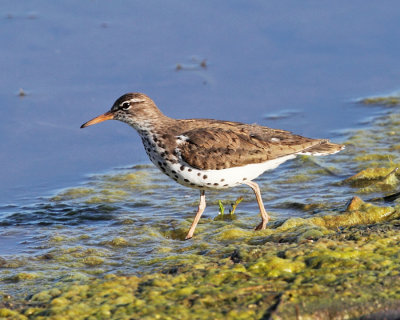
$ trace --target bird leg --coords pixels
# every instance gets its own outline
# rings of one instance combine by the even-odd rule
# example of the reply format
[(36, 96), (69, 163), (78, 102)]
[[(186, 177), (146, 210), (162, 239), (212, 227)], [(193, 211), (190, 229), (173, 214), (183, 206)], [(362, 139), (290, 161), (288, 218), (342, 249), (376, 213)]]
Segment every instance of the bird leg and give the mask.
[(254, 229), (257, 230), (262, 230), (266, 229), (266, 226), (269, 220), (269, 216), (266, 211), (264, 207), (261, 195), (260, 189), (257, 183), (256, 183), (252, 181), (247, 181), (249, 182), (245, 182), (245, 184), (251, 187), (254, 192), (259, 206), (260, 212), (262, 219), (261, 223)]
[(205, 192), (206, 191), (202, 190), (200, 192), (200, 200), (197, 212), (193, 222), (187, 235), (185, 238), (185, 240), (191, 239), (192, 238), (196, 227), (200, 219), (200, 218), (206, 207)]

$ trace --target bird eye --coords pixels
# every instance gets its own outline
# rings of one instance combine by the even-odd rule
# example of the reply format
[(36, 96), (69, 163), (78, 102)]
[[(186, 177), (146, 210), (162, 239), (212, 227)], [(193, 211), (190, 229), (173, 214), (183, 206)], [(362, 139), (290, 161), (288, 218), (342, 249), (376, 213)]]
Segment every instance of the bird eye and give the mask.
[(125, 102), (121, 105), (121, 109), (126, 110), (130, 108), (130, 103), (129, 102)]

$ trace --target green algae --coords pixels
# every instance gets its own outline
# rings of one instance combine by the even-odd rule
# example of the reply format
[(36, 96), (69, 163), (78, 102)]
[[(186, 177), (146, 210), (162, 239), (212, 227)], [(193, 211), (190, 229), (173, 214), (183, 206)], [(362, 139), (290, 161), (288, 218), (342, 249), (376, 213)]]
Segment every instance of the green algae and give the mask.
[[(185, 255), (176, 254), (170, 247), (166, 256), (147, 261), (148, 265), (158, 265), (160, 270), (140, 277), (109, 275), (101, 279), (90, 280), (86, 278), (76, 281), (60, 282), (57, 287), (37, 293), (24, 303), (20, 303), (16, 309), (3, 311), (11, 319), (85, 319), (89, 318), (104, 319), (129, 319), (133, 318), (148, 319), (184, 319), (195, 315), (196, 319), (225, 319), (229, 317), (235, 319), (259, 319), (263, 317), (271, 317), (279, 319), (314, 318), (330, 316), (337, 318), (356, 317), (379, 309), (383, 302), (388, 303), (400, 298), (400, 291), (392, 285), (400, 285), (400, 256), (397, 249), (400, 244), (400, 223), (395, 208), (374, 206), (355, 196), (342, 213), (317, 217), (287, 219), (282, 223), (276, 223), (268, 229), (257, 233), (251, 230), (222, 226), (217, 239), (227, 247), (213, 250), (205, 244), (201, 245), (202, 250), (209, 250), (207, 255), (190, 254), (190, 250), (197, 247), (195, 242), (181, 248)], [(65, 250), (74, 258), (92, 267), (106, 263), (101, 250), (76, 247)], [(113, 247), (124, 247), (128, 242), (120, 236), (107, 243)], [(354, 217), (355, 211), (361, 214)]]
[(50, 199), (50, 201), (59, 201), (76, 199), (84, 197), (91, 195), (95, 193), (95, 190), (91, 188), (71, 188), (60, 193)]
[(297, 273), (305, 268), (304, 262), (300, 261), (294, 261), (286, 259), (281, 258), (273, 255), (273, 257), (258, 259), (259, 260), (248, 268), (248, 272), (263, 275), (270, 278), (286, 277), (290, 277), (291, 274)]
[(392, 167), (386, 168), (369, 168), (365, 169), (354, 175), (342, 181), (349, 184), (353, 187), (359, 189), (357, 193), (368, 193), (380, 191), (390, 191), (395, 190), (399, 183), (399, 177), (398, 167)]
[(100, 258), (101, 257), (89, 256), (91, 257), (86, 257), (81, 261), (85, 264), (89, 266), (95, 266), (100, 265), (104, 263), (104, 259)]
[(195, 260), (187, 260), (172, 272), (157, 272), (139, 277), (111, 275), (85, 283), (64, 283), (57, 289), (43, 291), (31, 297), (29, 306), (20, 305), (18, 311), (10, 310), (11, 319), (22, 315), (30, 319), (59, 319), (61, 315), (66, 319), (84, 319), (88, 318), (105, 319), (128, 319), (132, 318), (149, 319), (185, 319), (191, 317), (198, 319), (258, 319), (265, 317), (280, 319), (295, 319), (299, 317), (313, 319), (332, 317), (339, 319), (357, 317), (382, 308), (382, 303), (393, 302), (400, 298), (400, 256), (397, 249), (400, 244), (399, 230), (400, 225), (397, 220), (368, 227), (352, 227), (326, 235), (318, 240), (289, 243), (268, 242), (261, 246), (238, 246), (229, 250), (227, 256), (208, 257), (200, 263)]
[(375, 105), (392, 106), (396, 106), (400, 104), (400, 96), (398, 95), (390, 95), (388, 96), (382, 96), (370, 97), (359, 100), (359, 102), (364, 104), (367, 105)]
[[(357, 205), (353, 205), (350, 203), (347, 210), (343, 214), (331, 215), (325, 215), (320, 217), (316, 217), (310, 218), (311, 222), (316, 225), (328, 228), (335, 228), (358, 225), (365, 225), (372, 224), (390, 219), (397, 218), (399, 215), (399, 211), (392, 207), (382, 207), (373, 205), (369, 203), (365, 203), (358, 198), (357, 200)], [(354, 203), (354, 197), (352, 201)]]
[(136, 191), (151, 190), (158, 187), (152, 183), (150, 175), (143, 167), (134, 172), (127, 172), (93, 176), (88, 187), (69, 188), (52, 197), (49, 201), (62, 202), (74, 200), (78, 200), (87, 204), (113, 203), (127, 200), (132, 191)]
[[(298, 174), (291, 176), (286, 179), (281, 181), (280, 183), (284, 184), (288, 183), (291, 184), (307, 182), (311, 181), (316, 178), (312, 175), (308, 173), (303, 173), (305, 174)], [(319, 173), (318, 171), (317, 173)], [(314, 172), (315, 174), (315, 171)]]
[(39, 277), (39, 275), (31, 273), (28, 273), (22, 272), (5, 279), (7, 281), (18, 282), (27, 280), (31, 280), (35, 279)]
[[(400, 297), (400, 291), (389, 289), (399, 273), (400, 257), (396, 248), (400, 243), (398, 232), (400, 224), (393, 215), (393, 208), (374, 206), (355, 197), (349, 204), (344, 212), (318, 217), (288, 219), (281, 223), (275, 223), (268, 229), (257, 233), (251, 230), (223, 225), (216, 240), (229, 245), (224, 249), (212, 250), (202, 244), (202, 249), (210, 250), (207, 255), (189, 254), (191, 248), (186, 248), (188, 254), (178, 256), (170, 247), (167, 256), (147, 261), (147, 265), (160, 265), (160, 271), (138, 277), (125, 277), (109, 275), (103, 279), (91, 280), (83, 278), (77, 282), (60, 282), (57, 288), (43, 291), (32, 296), (27, 303), (21, 303), (16, 310), (10, 310), (10, 320), (25, 317), (29, 319), (84, 319), (88, 318), (105, 319), (155, 318), (168, 319), (195, 317), (199, 319), (224, 319), (228, 317), (236, 319), (257, 319), (270, 316), (285, 319), (295, 318), (299, 315), (311, 318), (328, 314), (338, 318), (354, 317), (365, 314), (366, 310), (377, 310), (382, 302), (394, 301)], [(64, 250), (71, 257), (92, 267), (105, 263), (102, 251), (76, 247)], [(114, 237), (109, 244), (114, 247), (124, 247), (126, 239)], [(352, 297), (338, 305), (331, 301), (345, 297)], [(363, 212), (357, 221), (351, 214), (355, 212)], [(362, 216), (370, 217), (366, 221)], [(346, 225), (354, 227), (344, 229)], [(198, 247), (194, 242), (191, 247)]]
[(107, 242), (107, 244), (111, 245), (112, 246), (117, 247), (128, 246), (129, 244), (129, 243), (125, 238), (121, 237), (117, 237)]
[(374, 182), (377, 180), (382, 180), (393, 174), (395, 176), (397, 172), (397, 168), (368, 168), (364, 170), (349, 178), (344, 181), (348, 182), (356, 186), (360, 185), (364, 185), (365, 183), (370, 184), (371, 181)]
[(26, 320), (27, 318), (27, 317), (13, 310), (6, 308), (0, 308), (0, 319), (15, 319)]
[(391, 161), (392, 157), (392, 155), (388, 154), (373, 154), (370, 153), (366, 154), (362, 154), (354, 158), (355, 161), (365, 162), (366, 161), (383, 161), (388, 160), (386, 161)]

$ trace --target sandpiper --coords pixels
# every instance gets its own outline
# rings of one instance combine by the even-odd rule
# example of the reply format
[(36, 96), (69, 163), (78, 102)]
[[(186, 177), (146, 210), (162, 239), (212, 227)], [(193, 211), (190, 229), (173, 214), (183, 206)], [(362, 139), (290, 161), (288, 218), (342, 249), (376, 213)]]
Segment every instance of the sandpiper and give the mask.
[(332, 143), (325, 139), (313, 139), (293, 134), (288, 131), (270, 128), (253, 124), (209, 119), (174, 119), (164, 115), (147, 95), (140, 93), (128, 93), (117, 99), (109, 111), (83, 124), (81, 128), (107, 120), (119, 120), (128, 124), (138, 132), (141, 138), (145, 149), (151, 161), (164, 173), (174, 180), (182, 185), (200, 190), (200, 201), (196, 215), (188, 233), (186, 239), (192, 238), (197, 224), (206, 206), (205, 191), (212, 189), (223, 189), (245, 184), (251, 187), (255, 194), (263, 221), (254, 230), (261, 230), (266, 228), (269, 217), (264, 207), (259, 187), (253, 180), (266, 171), (274, 169), (284, 162), (299, 155), (313, 155), (317, 156), (333, 154), (342, 150), (345, 146)]

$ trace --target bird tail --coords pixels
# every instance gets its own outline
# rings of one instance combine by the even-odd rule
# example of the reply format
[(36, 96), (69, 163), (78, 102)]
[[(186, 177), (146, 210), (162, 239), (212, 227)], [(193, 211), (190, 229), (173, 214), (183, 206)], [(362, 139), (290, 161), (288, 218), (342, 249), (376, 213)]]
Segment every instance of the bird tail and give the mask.
[(324, 140), (319, 140), (319, 143), (304, 150), (298, 153), (300, 155), (307, 155), (322, 156), (332, 154), (334, 154), (344, 149), (346, 147), (343, 145), (337, 144), (329, 142), (329, 140), (322, 139)]

